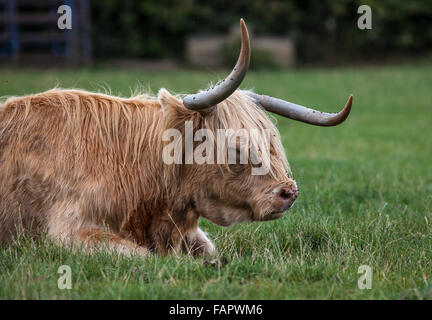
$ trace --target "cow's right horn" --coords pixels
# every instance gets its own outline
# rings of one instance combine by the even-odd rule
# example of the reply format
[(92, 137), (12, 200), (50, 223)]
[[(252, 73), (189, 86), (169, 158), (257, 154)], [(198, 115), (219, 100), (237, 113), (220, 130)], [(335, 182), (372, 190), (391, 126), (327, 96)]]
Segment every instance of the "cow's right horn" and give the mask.
[(248, 94), (265, 109), (270, 112), (295, 120), (319, 126), (334, 126), (340, 124), (347, 118), (350, 113), (352, 105), (353, 96), (350, 95), (343, 109), (337, 113), (328, 113), (315, 110), (280, 99), (273, 97), (249, 92)]
[(183, 100), (184, 107), (194, 110), (204, 110), (217, 104), (229, 97), (240, 85), (248, 70), (250, 59), (250, 42), (247, 28), (243, 19), (240, 20), (241, 34), (241, 48), (238, 60), (232, 72), (223, 80), (208, 90), (194, 94), (186, 95)]

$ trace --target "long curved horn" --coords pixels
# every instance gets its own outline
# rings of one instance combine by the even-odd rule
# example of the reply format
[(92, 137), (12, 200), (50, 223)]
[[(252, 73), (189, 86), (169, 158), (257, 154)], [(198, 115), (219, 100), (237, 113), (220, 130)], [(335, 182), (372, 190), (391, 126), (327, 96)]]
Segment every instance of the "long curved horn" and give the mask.
[(245, 23), (243, 19), (240, 20), (241, 34), (241, 48), (238, 60), (232, 72), (223, 80), (208, 90), (195, 94), (186, 95), (183, 99), (183, 103), (186, 108), (194, 110), (202, 110), (213, 106), (224, 100), (232, 94), (240, 85), (248, 70), (250, 59), (250, 43), (248, 31)]
[(334, 126), (343, 122), (348, 116), (351, 110), (353, 95), (350, 95), (344, 108), (339, 113), (327, 113), (308, 108), (283, 100), (265, 95), (261, 95), (251, 92), (247, 93), (260, 104), (265, 109), (270, 112), (278, 114), (285, 117), (318, 126)]

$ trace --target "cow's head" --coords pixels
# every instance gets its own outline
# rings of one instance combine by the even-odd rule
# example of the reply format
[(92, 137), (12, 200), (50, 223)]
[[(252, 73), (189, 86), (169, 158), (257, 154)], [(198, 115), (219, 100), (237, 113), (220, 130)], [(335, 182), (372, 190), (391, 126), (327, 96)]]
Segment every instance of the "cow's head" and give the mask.
[[(242, 47), (237, 63), (229, 76), (208, 90), (186, 96), (182, 100), (172, 100), (187, 112), (194, 114), (194, 134), (199, 129), (208, 129), (211, 133), (214, 152), (207, 150), (198, 150), (213, 161), (183, 167), (183, 181), (191, 193), (196, 211), (204, 217), (220, 225), (227, 225), (242, 221), (262, 221), (280, 218), (293, 204), (299, 193), (298, 187), (291, 174), (278, 131), (273, 123), (263, 110), (296, 120), (319, 126), (334, 126), (344, 121), (350, 113), (352, 101), (352, 95), (341, 112), (332, 114), (320, 112), (279, 99), (254, 93), (250, 91), (237, 90), (247, 72), (250, 59), (250, 45), (248, 33), (245, 23), (241, 20)], [(208, 136), (200, 134), (197, 140), (207, 141)], [(161, 96), (169, 94), (165, 90)], [(191, 117), (181, 117), (186, 120)], [(220, 128), (222, 133), (218, 135)]]

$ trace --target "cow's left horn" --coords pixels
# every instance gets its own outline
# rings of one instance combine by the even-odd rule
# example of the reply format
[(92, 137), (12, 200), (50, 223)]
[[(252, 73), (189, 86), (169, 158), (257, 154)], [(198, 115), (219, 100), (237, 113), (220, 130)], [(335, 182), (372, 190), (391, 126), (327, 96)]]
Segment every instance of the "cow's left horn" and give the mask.
[(334, 126), (343, 122), (348, 116), (351, 110), (353, 95), (350, 95), (343, 109), (337, 113), (327, 113), (315, 110), (283, 100), (276, 98), (251, 92), (247, 93), (265, 109), (270, 112), (275, 113), (288, 118), (299, 121), (319, 126)]
[(208, 90), (195, 94), (186, 95), (183, 100), (183, 104), (189, 109), (196, 110), (203, 110), (213, 106), (224, 100), (232, 94), (240, 85), (248, 70), (250, 59), (250, 42), (247, 28), (243, 19), (240, 20), (241, 34), (241, 48), (238, 60), (232, 72), (223, 80)]

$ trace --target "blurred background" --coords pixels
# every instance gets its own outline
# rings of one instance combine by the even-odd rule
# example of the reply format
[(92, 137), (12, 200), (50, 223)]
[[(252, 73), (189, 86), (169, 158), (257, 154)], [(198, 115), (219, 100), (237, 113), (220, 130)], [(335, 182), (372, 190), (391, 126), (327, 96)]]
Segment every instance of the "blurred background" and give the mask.
[[(106, 63), (112, 66), (139, 67), (150, 69), (169, 69), (181, 66), (196, 67), (230, 67), (236, 58), (238, 45), (238, 21), (243, 16), (251, 32), (253, 51), (252, 67), (265, 69), (307, 65), (327, 65), (385, 63), (403, 60), (430, 57), (432, 45), (432, 0), (403, 1), (361, 0), (318, 1), (306, 0), (236, 0), (128, 0), (124, 1), (112, 0), (99, 1), (83, 0), (0, 0), (0, 64), (8, 66), (72, 66), (92, 66)], [(62, 5), (68, 5), (72, 10), (72, 29), (59, 29), (57, 23), (60, 16), (57, 9)], [(362, 5), (368, 5), (372, 10), (372, 29), (360, 30), (357, 23), (361, 15), (357, 9)]]

